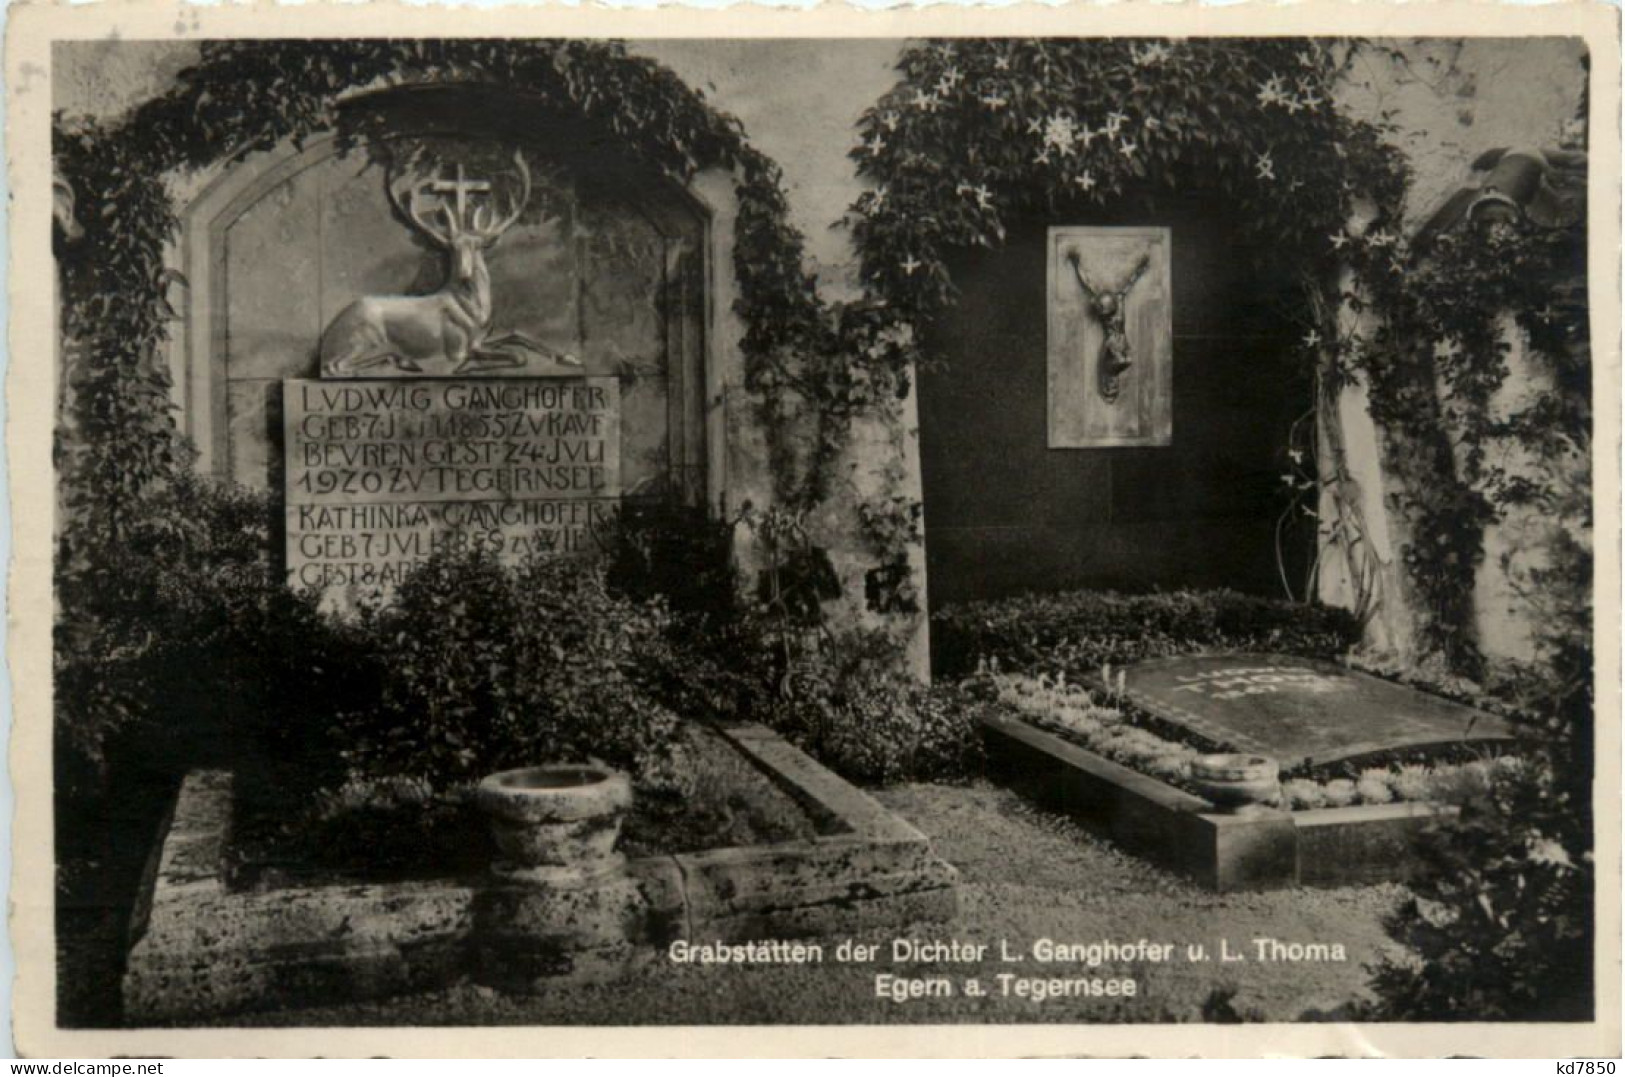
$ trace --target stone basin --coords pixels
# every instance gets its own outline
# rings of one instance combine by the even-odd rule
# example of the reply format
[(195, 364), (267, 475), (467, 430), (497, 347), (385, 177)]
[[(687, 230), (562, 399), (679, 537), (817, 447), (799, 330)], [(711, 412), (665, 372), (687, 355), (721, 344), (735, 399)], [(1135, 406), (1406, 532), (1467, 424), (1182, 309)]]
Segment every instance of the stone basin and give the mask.
[(494, 839), (503, 857), (518, 869), (591, 869), (616, 863), (615, 847), (622, 819), (632, 802), (631, 782), (624, 774), (593, 764), (559, 764), (509, 770), (492, 774), (480, 782), (475, 794), (475, 803), (489, 818)]
[(1203, 795), (1224, 811), (1237, 815), (1254, 814), (1263, 810), (1265, 803), (1279, 795), (1279, 768), (1276, 761), (1266, 756), (1240, 753), (1223, 753), (1197, 756), (1191, 763), (1191, 779)]

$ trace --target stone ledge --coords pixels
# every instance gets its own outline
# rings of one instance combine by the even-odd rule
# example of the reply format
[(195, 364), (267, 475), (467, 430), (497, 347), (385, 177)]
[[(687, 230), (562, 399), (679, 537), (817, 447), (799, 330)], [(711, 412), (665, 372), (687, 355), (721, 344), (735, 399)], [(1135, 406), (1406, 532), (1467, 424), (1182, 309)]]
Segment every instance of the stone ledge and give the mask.
[(813, 935), (952, 918), (957, 908), (955, 870), (935, 856), (923, 834), (762, 726), (723, 731), (729, 742), (838, 831), (807, 840), (633, 859), (624, 874), (595, 887), (566, 891), (511, 885), (498, 878), (283, 889), (266, 893), (233, 893), (225, 885), (224, 862), (231, 813), (232, 775), (217, 771), (195, 772), (183, 782), (164, 837), (153, 855), (123, 984), (127, 1024), (181, 1024), (204, 1016), (432, 990), (472, 975), (517, 991), (545, 990), (557, 983), (612, 978), (658, 959), (661, 948), (682, 937), (732, 941)]
[(1421, 828), (1454, 814), (1456, 809), (1432, 804), (1371, 805), (1240, 817), (1218, 813), (1203, 799), (1114, 762), (1012, 716), (993, 713), (982, 716), (984, 738), (994, 759), (1005, 761), (1016, 784), (1053, 809), (1103, 823), (1114, 840), (1131, 851), (1216, 890), (1266, 889), (1299, 885), (1334, 886), (1405, 880), (1415, 872), (1414, 841)]

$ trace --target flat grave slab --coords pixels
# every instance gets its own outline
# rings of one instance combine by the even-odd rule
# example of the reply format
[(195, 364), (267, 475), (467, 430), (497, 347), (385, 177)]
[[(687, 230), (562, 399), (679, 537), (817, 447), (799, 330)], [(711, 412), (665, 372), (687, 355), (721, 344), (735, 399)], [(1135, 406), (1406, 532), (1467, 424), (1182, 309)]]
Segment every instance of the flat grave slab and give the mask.
[(1177, 657), (1140, 662), (1125, 669), (1125, 694), (1130, 702), (1156, 717), (1235, 750), (1272, 756), (1285, 765), (1329, 763), (1396, 748), (1438, 747), (1467, 741), (1492, 743), (1514, 739), (1514, 729), (1501, 717), (1325, 661), (1273, 654), (1234, 654)]

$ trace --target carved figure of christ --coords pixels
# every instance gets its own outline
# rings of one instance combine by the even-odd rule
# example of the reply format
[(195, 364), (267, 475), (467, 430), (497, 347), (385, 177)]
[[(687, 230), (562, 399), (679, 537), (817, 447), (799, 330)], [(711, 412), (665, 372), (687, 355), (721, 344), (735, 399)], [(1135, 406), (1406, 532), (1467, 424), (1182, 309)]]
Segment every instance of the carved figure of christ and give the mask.
[(1092, 313), (1101, 326), (1103, 339), (1098, 359), (1097, 382), (1099, 394), (1108, 403), (1115, 402), (1121, 390), (1123, 377), (1133, 363), (1126, 331), (1127, 297), (1150, 265), (1150, 253), (1143, 253), (1136, 265), (1116, 289), (1097, 289), (1084, 274), (1079, 253), (1074, 248), (1067, 256), (1075, 276), (1088, 301)]

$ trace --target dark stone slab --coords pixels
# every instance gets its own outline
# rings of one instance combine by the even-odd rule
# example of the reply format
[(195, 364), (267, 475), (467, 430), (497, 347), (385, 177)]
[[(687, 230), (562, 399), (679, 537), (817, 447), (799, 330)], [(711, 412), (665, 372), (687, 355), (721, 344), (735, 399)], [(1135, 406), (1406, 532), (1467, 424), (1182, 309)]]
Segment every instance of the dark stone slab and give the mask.
[(1184, 656), (1143, 662), (1126, 669), (1126, 693), (1129, 701), (1153, 715), (1229, 748), (1272, 756), (1284, 765), (1329, 763), (1396, 748), (1440, 747), (1465, 741), (1486, 742), (1510, 740), (1515, 735), (1509, 724), (1497, 716), (1328, 662), (1279, 654)]

